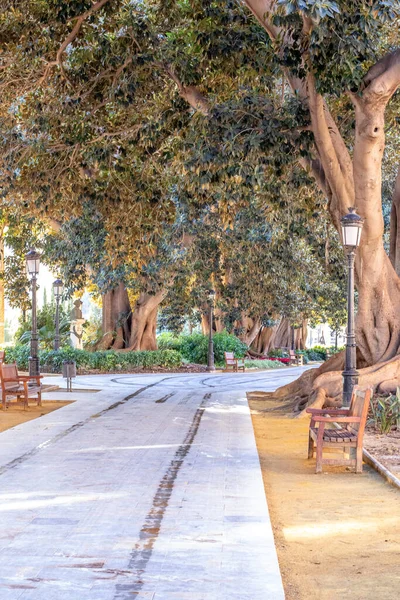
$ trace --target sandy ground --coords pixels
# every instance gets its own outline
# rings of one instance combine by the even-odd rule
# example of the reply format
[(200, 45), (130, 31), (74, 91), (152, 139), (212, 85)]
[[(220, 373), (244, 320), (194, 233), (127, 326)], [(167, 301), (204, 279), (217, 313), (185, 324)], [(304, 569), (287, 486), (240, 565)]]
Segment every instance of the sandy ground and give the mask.
[(391, 431), (390, 433), (382, 435), (371, 431), (367, 431), (364, 437), (364, 447), (388, 469), (397, 477), (400, 478), (400, 431)]
[(68, 402), (50, 401), (42, 401), (42, 406), (38, 406), (34, 404), (30, 404), (28, 409), (24, 411), (23, 406), (14, 406), (10, 404), (6, 411), (0, 410), (0, 432), (4, 431), (15, 426), (47, 414), (70, 403)]
[(390, 486), (376, 473), (365, 464), (363, 475), (356, 475), (345, 467), (327, 467), (321, 475), (315, 475), (315, 460), (306, 460), (307, 450), (308, 420), (295, 420), (276, 411), (276, 405), (265, 401), (250, 400), (250, 404), (265, 486), (287, 600), (379, 600), (396, 600), (400, 598), (400, 492)]

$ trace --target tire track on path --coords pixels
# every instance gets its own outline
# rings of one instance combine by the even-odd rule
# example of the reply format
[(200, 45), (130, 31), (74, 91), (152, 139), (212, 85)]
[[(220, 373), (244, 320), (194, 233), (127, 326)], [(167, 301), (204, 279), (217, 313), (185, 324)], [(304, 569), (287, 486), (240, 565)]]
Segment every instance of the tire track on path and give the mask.
[(160, 482), (154, 497), (152, 506), (140, 530), (139, 541), (132, 550), (130, 561), (126, 570), (131, 572), (133, 576), (133, 581), (117, 585), (114, 600), (129, 600), (139, 594), (144, 584), (143, 577), (150, 559), (171, 497), (173, 492), (176, 479), (186, 457), (190, 450), (199, 428), (208, 401), (212, 394), (207, 392), (195, 413), (192, 421), (184, 440), (176, 452), (168, 468)]

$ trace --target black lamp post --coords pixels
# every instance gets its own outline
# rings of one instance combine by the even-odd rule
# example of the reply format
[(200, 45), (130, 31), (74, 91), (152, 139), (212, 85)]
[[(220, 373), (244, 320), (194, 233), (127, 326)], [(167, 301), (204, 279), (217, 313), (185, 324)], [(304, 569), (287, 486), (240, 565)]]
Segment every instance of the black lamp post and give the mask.
[(209, 301), (210, 305), (209, 312), (209, 337), (208, 354), (207, 371), (211, 372), (215, 371), (214, 357), (213, 338), (213, 311), (215, 292), (212, 288), (209, 293)]
[(54, 350), (59, 350), (60, 344), (59, 321), (59, 305), (63, 292), (63, 287), (64, 289), (63, 283), (59, 278), (53, 282), (53, 287), (54, 295), (56, 302), (55, 326)]
[(343, 406), (346, 407), (350, 406), (353, 388), (358, 382), (358, 373), (356, 369), (356, 345), (355, 334), (354, 311), (354, 270), (355, 252), (360, 243), (361, 234), (364, 221), (356, 212), (354, 208), (349, 208), (350, 212), (341, 219), (342, 239), (344, 247), (348, 260), (348, 282), (347, 291), (348, 309), (345, 364), (345, 368), (343, 372)]
[(31, 249), (26, 256), (26, 260), (27, 274), (31, 277), (32, 293), (32, 322), (31, 339), (29, 363), (29, 376), (36, 376), (40, 374), (39, 364), (38, 347), (37, 316), (37, 305), (36, 301), (37, 281), (37, 276), (39, 272), (40, 260), (40, 254), (33, 249)]

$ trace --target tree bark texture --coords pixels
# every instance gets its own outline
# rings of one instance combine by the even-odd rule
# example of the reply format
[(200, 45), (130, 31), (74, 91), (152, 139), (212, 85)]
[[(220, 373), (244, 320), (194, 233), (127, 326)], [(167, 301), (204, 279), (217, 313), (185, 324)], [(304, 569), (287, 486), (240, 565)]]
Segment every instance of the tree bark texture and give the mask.
[(131, 329), (128, 348), (130, 350), (157, 350), (156, 333), (156, 327), (158, 307), (166, 296), (166, 292), (163, 290), (154, 295), (151, 295), (144, 292), (140, 294), (133, 309), (131, 317)]
[(252, 347), (257, 353), (267, 355), (271, 350), (283, 348), (292, 348), (293, 336), (294, 338), (294, 350), (302, 350), (306, 348), (307, 330), (307, 320), (303, 320), (301, 327), (293, 330), (289, 320), (283, 317), (280, 322), (272, 327), (263, 327), (254, 340)]
[(257, 318), (250, 318), (243, 314), (241, 320), (235, 323), (235, 327), (241, 330), (241, 332), (238, 337), (248, 346), (252, 346), (251, 345), (259, 333), (261, 328), (261, 320)]
[(400, 275), (400, 169), (399, 167), (392, 203), (390, 222), (390, 260), (397, 274)]
[(103, 308), (102, 322), (103, 332), (103, 337), (98, 345), (98, 349), (130, 350), (157, 350), (156, 331), (158, 308), (165, 296), (165, 292), (161, 291), (154, 295), (141, 292), (132, 311), (125, 285), (121, 282), (116, 288), (105, 293), (102, 298)]

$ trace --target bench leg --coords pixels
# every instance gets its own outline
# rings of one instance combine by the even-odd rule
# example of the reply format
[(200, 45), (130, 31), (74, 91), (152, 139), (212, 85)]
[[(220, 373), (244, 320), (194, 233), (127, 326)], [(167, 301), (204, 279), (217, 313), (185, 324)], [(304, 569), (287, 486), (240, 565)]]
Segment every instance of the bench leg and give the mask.
[(316, 448), (316, 473), (322, 473), (322, 445), (318, 445), (317, 443)]
[(314, 450), (314, 442), (310, 434), (309, 436), (308, 453), (308, 459), (312, 459), (313, 458)]
[(362, 447), (361, 445), (356, 447), (356, 473), (362, 473), (363, 466), (362, 457)]

